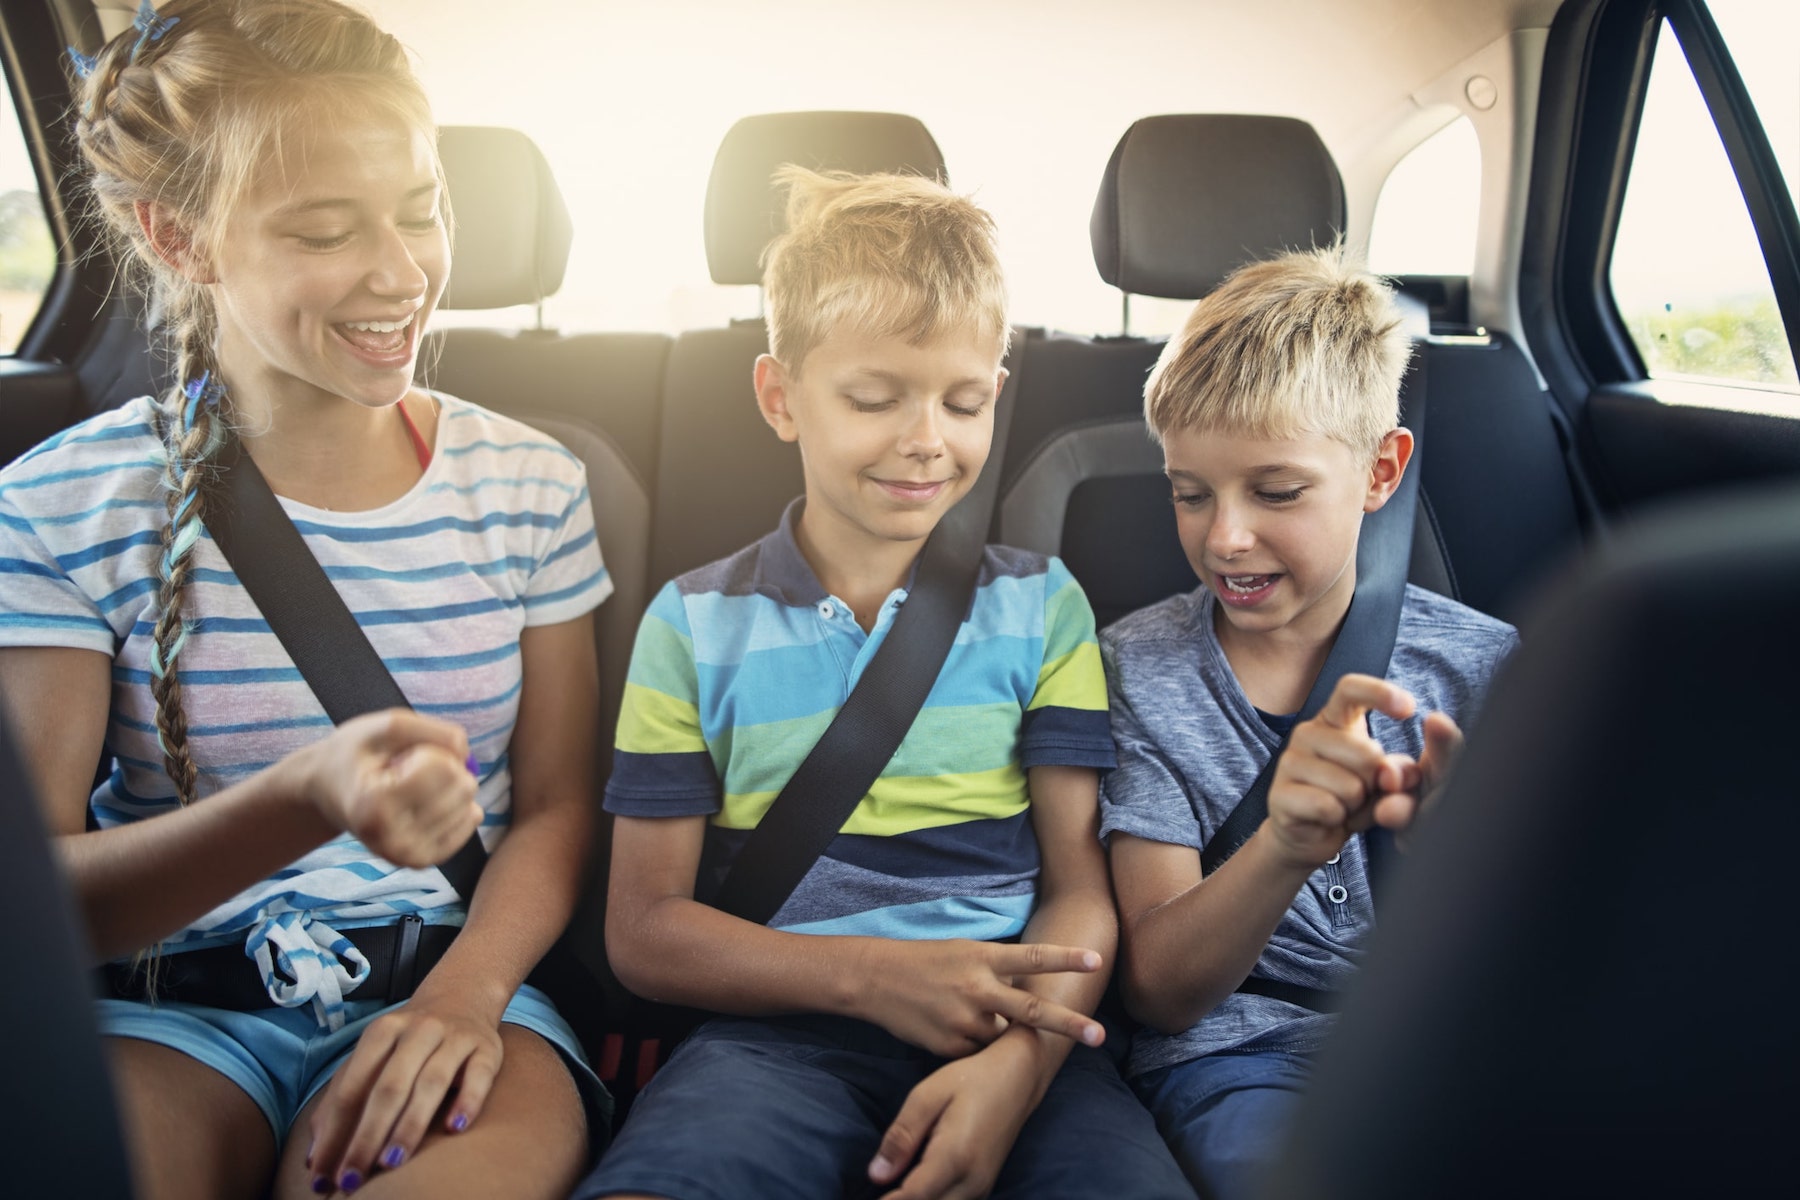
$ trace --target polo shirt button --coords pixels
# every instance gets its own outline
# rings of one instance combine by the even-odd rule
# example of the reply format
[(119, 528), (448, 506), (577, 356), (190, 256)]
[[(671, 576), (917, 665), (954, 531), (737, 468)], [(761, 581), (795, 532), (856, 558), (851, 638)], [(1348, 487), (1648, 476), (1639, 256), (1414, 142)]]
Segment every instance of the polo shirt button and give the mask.
[(1347, 889), (1341, 885), (1333, 885), (1328, 891), (1327, 895), (1330, 901), (1334, 904), (1340, 905), (1346, 902), (1348, 895)]
[(1339, 863), (1341, 858), (1341, 851), (1333, 854), (1326, 862), (1326, 865), (1335, 865)]
[(830, 600), (825, 600), (818, 603), (817, 610), (820, 617), (826, 619), (831, 619), (835, 614), (835, 608)]

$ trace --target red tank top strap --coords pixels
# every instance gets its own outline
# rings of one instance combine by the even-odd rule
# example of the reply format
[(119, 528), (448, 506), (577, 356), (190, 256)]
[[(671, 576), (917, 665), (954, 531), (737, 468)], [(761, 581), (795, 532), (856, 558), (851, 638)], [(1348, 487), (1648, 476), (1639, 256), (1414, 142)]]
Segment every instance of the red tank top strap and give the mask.
[(431, 462), (432, 454), (430, 447), (420, 432), (402, 400), (397, 406), (410, 439), (413, 444), (421, 469), (427, 468)]

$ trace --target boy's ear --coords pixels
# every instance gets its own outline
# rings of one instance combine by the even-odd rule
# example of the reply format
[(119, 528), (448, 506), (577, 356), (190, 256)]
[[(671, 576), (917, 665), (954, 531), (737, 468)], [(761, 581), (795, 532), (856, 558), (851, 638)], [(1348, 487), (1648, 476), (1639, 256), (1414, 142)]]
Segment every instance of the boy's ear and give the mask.
[(1397, 427), (1384, 436), (1370, 469), (1370, 478), (1363, 508), (1365, 512), (1373, 512), (1384, 506), (1400, 483), (1409, 465), (1415, 444), (1411, 431), (1403, 427)]
[(170, 209), (155, 201), (137, 201), (134, 205), (134, 214), (152, 250), (162, 262), (194, 283), (207, 284), (217, 282), (209, 265), (199, 255), (194, 245), (191, 232), (182, 226)]
[(797, 440), (797, 430), (789, 406), (789, 378), (786, 368), (770, 354), (759, 355), (754, 368), (754, 384), (758, 407), (763, 418), (782, 441), (793, 442)]

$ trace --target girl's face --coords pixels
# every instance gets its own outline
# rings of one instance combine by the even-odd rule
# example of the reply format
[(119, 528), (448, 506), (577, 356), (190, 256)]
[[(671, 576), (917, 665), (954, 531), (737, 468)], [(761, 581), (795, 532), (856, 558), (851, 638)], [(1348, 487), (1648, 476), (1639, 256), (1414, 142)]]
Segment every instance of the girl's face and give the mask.
[(433, 145), (425, 133), (390, 119), (324, 119), (287, 145), (280, 159), (266, 167), (223, 228), (212, 264), (212, 286), (220, 327), (219, 360), (238, 400), (253, 407), (315, 403), (338, 397), (374, 409), (399, 402), (411, 385), (423, 329), (443, 291), (450, 261)]

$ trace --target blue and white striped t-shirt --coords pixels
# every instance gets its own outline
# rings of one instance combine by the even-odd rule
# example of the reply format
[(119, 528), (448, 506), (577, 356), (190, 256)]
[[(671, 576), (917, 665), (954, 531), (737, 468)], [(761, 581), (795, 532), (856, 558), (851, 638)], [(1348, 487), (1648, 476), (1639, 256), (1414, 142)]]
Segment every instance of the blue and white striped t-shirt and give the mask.
[[(474, 405), (441, 394), (435, 453), (418, 484), (394, 502), (369, 512), (334, 512), (280, 500), (415, 709), (463, 725), (482, 771), (477, 800), (488, 813), (481, 834), (491, 849), (508, 823), (511, 800), (507, 753), (521, 692), (520, 634), (524, 627), (562, 622), (590, 613), (612, 590), (598, 550), (583, 464), (548, 436)], [(114, 686), (106, 741), (116, 767), (90, 800), (97, 822), (104, 828), (168, 811), (177, 804), (157, 743), (147, 661), (158, 610), (156, 566), (165, 516), (161, 443), (152, 427), (152, 403), (141, 399), (65, 431), (0, 471), (0, 645), (89, 648), (112, 657)], [(196, 547), (187, 611), (197, 619), (179, 660), (191, 751), (200, 770), (199, 798), (236, 783), (325, 734), (330, 721), (208, 535)], [(256, 940), (317, 921), (341, 930), (417, 912), (429, 922), (460, 923), (464, 909), (437, 869), (397, 869), (346, 834), (226, 902), (163, 943), (167, 951)]]

